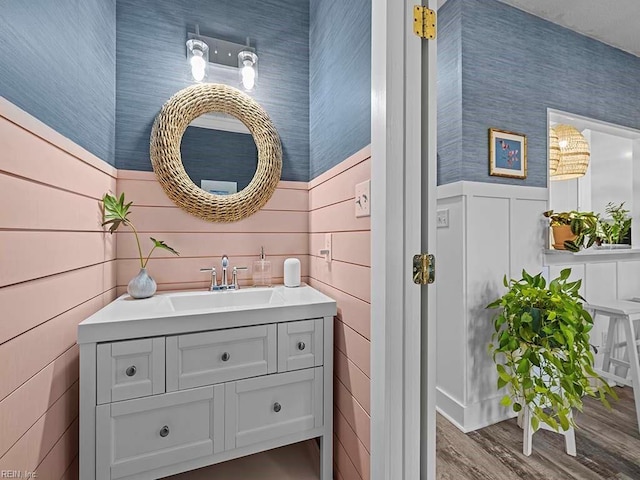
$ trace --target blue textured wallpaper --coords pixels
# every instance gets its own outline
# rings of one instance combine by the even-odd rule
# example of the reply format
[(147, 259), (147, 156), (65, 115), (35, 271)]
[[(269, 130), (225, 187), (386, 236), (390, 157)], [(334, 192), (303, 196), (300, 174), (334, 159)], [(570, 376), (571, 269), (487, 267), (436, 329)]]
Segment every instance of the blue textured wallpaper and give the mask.
[[(442, 150), (439, 170), (439, 185), (464, 180), (546, 187), (547, 162), (547, 108), (553, 108), (633, 128), (640, 128), (640, 58), (493, 0), (449, 0), (439, 15), (441, 23), (459, 7), (462, 12), (461, 46), (462, 87), (459, 101), (462, 107), (462, 158), (446, 158)], [(488, 130), (491, 126), (528, 135), (528, 178), (524, 181), (488, 176)], [(450, 60), (439, 60), (442, 76), (450, 76), (446, 66), (457, 63)], [(458, 126), (445, 131), (443, 123), (439, 138), (457, 134)], [(452, 41), (440, 35), (439, 40), (442, 44)], [(462, 160), (462, 174), (458, 164)]]
[[(260, 2), (248, 0), (117, 0), (117, 41), (116, 164), (118, 168), (150, 171), (149, 140), (152, 123), (160, 108), (169, 97), (181, 89), (193, 83), (185, 52), (187, 34), (198, 22), (201, 34), (241, 43), (249, 36), (259, 56), (259, 83), (255, 91), (251, 94), (268, 112), (280, 135), (284, 151), (282, 180), (307, 181), (309, 174), (309, 7), (308, 1), (290, 0), (264, 0)], [(208, 81), (238, 85), (237, 72), (227, 72), (217, 69), (210, 69)]]
[(253, 177), (257, 167), (257, 148), (252, 136), (247, 134), (192, 127), (188, 127), (183, 136), (181, 146), (181, 153), (183, 164), (187, 173), (196, 185), (200, 186), (201, 179), (238, 182), (238, 192), (246, 187)]
[(309, 83), (310, 103), (310, 177), (312, 179), (345, 159), (370, 143), (371, 91), (371, 0), (310, 0), (310, 57), (309, 61), (310, 75)]
[(438, 179), (447, 178), (449, 183), (459, 181), (463, 176), (462, 161), (462, 101), (462, 39), (461, 35), (462, 19), (462, 2), (450, 0), (438, 11), (438, 46), (437, 69), (437, 86), (438, 154), (437, 171)]
[(33, 0), (27, 1), (10, 0), (1, 2), (0, 11), (0, 95), (110, 164), (115, 164), (115, 32), (116, 10), (115, 0)]

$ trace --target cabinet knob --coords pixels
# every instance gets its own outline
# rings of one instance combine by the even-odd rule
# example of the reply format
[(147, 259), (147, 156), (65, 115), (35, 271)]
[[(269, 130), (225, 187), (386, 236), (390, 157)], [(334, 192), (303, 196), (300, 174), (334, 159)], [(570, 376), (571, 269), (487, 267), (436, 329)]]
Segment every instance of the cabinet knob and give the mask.
[(279, 412), (280, 412), (282, 407), (281, 406), (278, 402), (276, 402), (273, 407), (274, 412), (278, 413)]
[(169, 435), (170, 431), (169, 427), (165, 425), (165, 426), (162, 427), (159, 433), (162, 438), (166, 437)]
[(301, 341), (297, 345), (298, 350), (303, 351), (306, 347), (305, 343)]
[(136, 374), (137, 370), (136, 366), (134, 365), (132, 365), (127, 368), (125, 372), (128, 377), (132, 377)]
[(227, 362), (230, 358), (230, 354), (228, 352), (224, 352), (221, 357), (221, 358), (223, 362)]

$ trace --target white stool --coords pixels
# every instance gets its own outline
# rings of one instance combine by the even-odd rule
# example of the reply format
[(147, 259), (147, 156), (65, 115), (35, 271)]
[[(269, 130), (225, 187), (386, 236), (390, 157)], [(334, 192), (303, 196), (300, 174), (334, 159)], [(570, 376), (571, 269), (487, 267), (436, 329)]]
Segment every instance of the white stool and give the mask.
[[(523, 425), (521, 425), (524, 431), (523, 434), (523, 455), (530, 456), (532, 452), (533, 428), (531, 421), (531, 412), (528, 406), (526, 404), (523, 408)], [(564, 435), (565, 439), (565, 443), (566, 453), (571, 456), (576, 456), (575, 428), (571, 425), (568, 430), (559, 432), (554, 429), (543, 422), (540, 422), (539, 429), (547, 430)], [(572, 421), (572, 414), (569, 414), (569, 420)]]
[[(590, 303), (584, 307), (592, 312), (594, 320), (598, 314), (609, 318), (607, 341), (605, 346), (602, 370), (598, 372), (602, 377), (614, 381), (619, 384), (630, 386), (634, 389), (634, 396), (639, 432), (640, 430), (640, 363), (638, 351), (639, 342), (637, 338), (637, 333), (633, 323), (640, 320), (640, 302), (624, 300), (614, 300), (606, 302)], [(625, 342), (614, 343), (617, 325), (624, 326)], [(626, 347), (624, 357), (621, 359), (612, 357), (613, 350), (620, 347)], [(610, 371), (612, 364), (624, 370), (624, 377)], [(626, 378), (630, 368), (631, 372), (631, 382)]]

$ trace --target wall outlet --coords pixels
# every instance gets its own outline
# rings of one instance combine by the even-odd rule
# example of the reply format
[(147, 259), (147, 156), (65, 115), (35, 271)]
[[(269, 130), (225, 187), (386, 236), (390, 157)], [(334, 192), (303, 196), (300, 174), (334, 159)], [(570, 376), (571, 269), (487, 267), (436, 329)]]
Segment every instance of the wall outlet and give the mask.
[(370, 204), (371, 200), (370, 195), (370, 179), (355, 186), (355, 215), (357, 218), (370, 216)]
[(448, 228), (449, 226), (449, 210), (447, 209), (437, 210), (437, 228)]

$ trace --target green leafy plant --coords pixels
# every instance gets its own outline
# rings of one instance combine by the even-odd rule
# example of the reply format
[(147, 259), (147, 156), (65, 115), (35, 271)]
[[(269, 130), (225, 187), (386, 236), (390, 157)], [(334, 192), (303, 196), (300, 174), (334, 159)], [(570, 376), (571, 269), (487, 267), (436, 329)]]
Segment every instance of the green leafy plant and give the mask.
[(128, 218), (133, 202), (125, 203), (125, 197), (123, 192), (118, 198), (107, 193), (102, 199), (103, 211), (103, 226), (109, 225), (109, 231), (112, 235), (122, 225), (132, 228), (137, 244), (141, 268), (145, 268), (152, 254), (156, 248), (164, 249), (175, 255), (180, 254), (161, 240), (157, 240), (150, 236), (150, 238), (154, 245), (146, 258), (143, 255), (138, 233), (133, 224)]
[(501, 404), (506, 407), (511, 406), (515, 412), (520, 412), (526, 404), (531, 412), (534, 431), (543, 422), (558, 431), (574, 425), (571, 414), (573, 408), (582, 411), (584, 395), (598, 397), (605, 406), (609, 407), (607, 395), (617, 399), (615, 392), (608, 385), (593, 369), (594, 358), (589, 341), (589, 332), (593, 325), (593, 320), (582, 304), (583, 298), (578, 294), (582, 281), (568, 281), (571, 269), (563, 269), (559, 277), (547, 284), (541, 274), (533, 276), (523, 270), (521, 280), (508, 280), (504, 276), (504, 284), (509, 291), (486, 307), (501, 310), (494, 318), (494, 333), (489, 348), (495, 362), (498, 375), (497, 389), (508, 387), (508, 394), (502, 398)]
[(610, 220), (602, 219), (599, 220), (599, 227), (598, 236), (604, 243), (613, 244), (619, 244), (623, 243), (630, 231), (632, 219), (628, 216), (629, 210), (624, 209), (624, 201), (618, 205), (611, 202), (607, 204), (605, 212), (609, 215)]
[(599, 215), (592, 212), (580, 212), (576, 211), (564, 212), (556, 212), (550, 210), (543, 213), (544, 217), (549, 218), (551, 227), (565, 225), (571, 226), (571, 231), (577, 238), (565, 241), (564, 246), (568, 251), (576, 252), (583, 248), (589, 248), (595, 243), (599, 243)]

